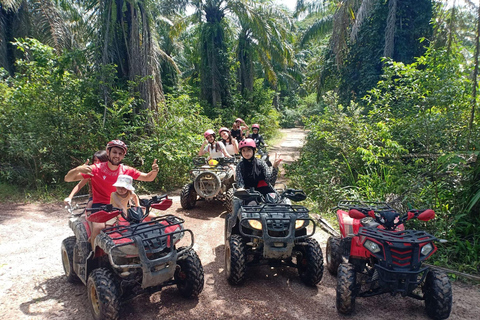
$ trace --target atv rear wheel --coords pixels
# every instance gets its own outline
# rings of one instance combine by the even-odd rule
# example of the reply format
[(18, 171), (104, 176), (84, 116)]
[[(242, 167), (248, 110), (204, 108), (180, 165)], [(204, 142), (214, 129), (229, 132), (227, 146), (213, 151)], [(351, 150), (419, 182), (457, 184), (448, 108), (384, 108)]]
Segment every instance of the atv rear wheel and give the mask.
[(183, 209), (192, 209), (196, 204), (197, 198), (197, 194), (194, 187), (193, 183), (189, 183), (183, 187), (181, 192), (180, 199), (181, 205)]
[[(176, 282), (178, 289), (183, 297), (188, 298), (194, 298), (198, 296), (202, 291), (204, 286), (204, 273), (202, 265), (200, 260), (197, 254), (193, 249), (189, 249), (177, 262), (177, 267), (175, 271), (174, 278)], [(178, 251), (181, 251), (185, 248), (179, 248)]]
[(332, 236), (328, 238), (326, 248), (326, 256), (327, 268), (331, 275), (337, 275), (337, 270), (342, 261), (341, 247), (340, 242), (341, 241), (340, 237), (336, 237)]
[(74, 247), (76, 243), (76, 236), (72, 236), (67, 238), (62, 241), (61, 249), (62, 261), (63, 268), (68, 282), (75, 283), (79, 281), (79, 279), (75, 272), (73, 268), (73, 253)]
[(346, 314), (350, 314), (354, 311), (355, 307), (355, 300), (357, 292), (356, 285), (356, 273), (354, 265), (347, 263), (341, 263), (338, 268), (337, 282), (336, 295), (336, 307), (339, 313)]
[(92, 307), (92, 313), (95, 320), (114, 320), (118, 319), (120, 306), (119, 301), (119, 292), (112, 273), (108, 269), (100, 268), (92, 271), (88, 278), (87, 287), (88, 298)]
[(316, 240), (311, 238), (307, 238), (303, 240), (307, 245), (302, 245), (298, 247), (298, 248), (302, 255), (297, 256), (297, 266), (299, 274), (301, 279), (306, 285), (310, 286), (314, 286), (320, 282), (323, 276), (323, 256), (322, 251), (320, 246)]
[(451, 284), (446, 273), (431, 269), (428, 271), (423, 288), (425, 301), (425, 306), (427, 314), (430, 318), (438, 320), (448, 318), (451, 312), (452, 302), (452, 291)]
[(226, 193), (225, 196), (225, 204), (227, 212), (227, 213), (231, 213), (233, 212), (233, 208), (234, 192), (233, 188), (229, 188)]
[(227, 278), (230, 284), (235, 285), (241, 284), (244, 281), (246, 268), (246, 254), (245, 245), (240, 235), (233, 234), (226, 242), (225, 251), (225, 267)]

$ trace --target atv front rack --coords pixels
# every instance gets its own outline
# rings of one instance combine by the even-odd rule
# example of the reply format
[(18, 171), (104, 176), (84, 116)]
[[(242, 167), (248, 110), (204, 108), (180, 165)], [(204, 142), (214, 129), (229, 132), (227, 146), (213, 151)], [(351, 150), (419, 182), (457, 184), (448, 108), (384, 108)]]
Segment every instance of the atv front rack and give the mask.
[(376, 211), (389, 210), (395, 210), (385, 202), (363, 201), (357, 200), (341, 200), (334, 209), (340, 209), (347, 210), (359, 208)]
[[(295, 233), (295, 225), (297, 220), (304, 220), (304, 227), (311, 222), (313, 226), (313, 230), (309, 233), (304, 235), (295, 237), (295, 240), (298, 240), (310, 237), (315, 233), (316, 226), (314, 221), (308, 216), (309, 210), (301, 205), (279, 204), (262, 204), (264, 205), (250, 206), (242, 206), (242, 218), (240, 219), (239, 228), (240, 234), (245, 237), (257, 238), (266, 240), (261, 236), (246, 233), (244, 229), (243, 223), (253, 219), (261, 222), (263, 227), (263, 234), (275, 239), (275, 241), (288, 241)], [(288, 232), (281, 236), (282, 231), (286, 231), (288, 225)]]

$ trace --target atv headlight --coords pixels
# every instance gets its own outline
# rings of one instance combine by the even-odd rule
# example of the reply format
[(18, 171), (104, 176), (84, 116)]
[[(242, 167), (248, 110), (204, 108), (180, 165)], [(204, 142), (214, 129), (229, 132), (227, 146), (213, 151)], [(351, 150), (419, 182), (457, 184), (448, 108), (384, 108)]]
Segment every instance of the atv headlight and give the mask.
[(421, 250), (421, 254), (425, 256), (426, 256), (432, 252), (433, 248), (433, 247), (431, 243), (427, 243), (429, 244), (424, 245)]
[(364, 245), (367, 249), (373, 253), (377, 253), (381, 251), (381, 250), (380, 246), (376, 243), (372, 241), (368, 240), (366, 240), (364, 244)]
[(248, 220), (249, 225), (254, 229), (261, 230), (262, 230), (262, 225), (261, 221), (255, 220)]
[(308, 225), (308, 220), (296, 220), (295, 223), (295, 229), (299, 229), (307, 225)]

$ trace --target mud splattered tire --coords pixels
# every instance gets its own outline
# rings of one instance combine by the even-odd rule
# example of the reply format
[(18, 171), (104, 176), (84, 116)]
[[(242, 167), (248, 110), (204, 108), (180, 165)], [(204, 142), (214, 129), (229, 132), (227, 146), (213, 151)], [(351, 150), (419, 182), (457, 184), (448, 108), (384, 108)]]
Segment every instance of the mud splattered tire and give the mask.
[(338, 237), (332, 237), (332, 236), (328, 238), (326, 248), (326, 262), (328, 271), (333, 275), (337, 275), (337, 270), (342, 261), (341, 251), (341, 247), (340, 243), (341, 239)]
[(197, 195), (193, 183), (192, 183), (185, 185), (182, 189), (180, 199), (181, 205), (183, 209), (191, 209), (196, 206)]
[[(177, 266), (174, 277), (179, 291), (182, 296), (186, 298), (196, 298), (202, 292), (204, 285), (204, 271), (200, 260), (196, 252), (192, 249), (188, 249), (184, 255), (177, 261)], [(181, 251), (185, 248), (179, 248), (178, 251)]]
[(446, 273), (431, 269), (427, 274), (423, 288), (426, 312), (429, 317), (436, 320), (447, 319), (451, 313), (452, 301), (452, 290), (450, 282)]
[(297, 257), (297, 268), (301, 279), (306, 285), (310, 286), (314, 286), (320, 282), (323, 276), (323, 272), (324, 268), (323, 263), (323, 255), (320, 246), (316, 240), (311, 238), (304, 239), (305, 244), (298, 247), (299, 252), (301, 252), (301, 255)]
[(246, 254), (245, 245), (240, 235), (233, 234), (226, 242), (225, 251), (225, 267), (227, 279), (230, 284), (234, 285), (238, 285), (242, 283), (245, 279), (246, 267)]
[(350, 314), (354, 311), (355, 307), (356, 289), (356, 273), (355, 268), (352, 264), (348, 263), (343, 263), (339, 265), (337, 277), (336, 300), (336, 307), (338, 312), (342, 314)]
[(225, 196), (225, 206), (228, 213), (232, 213), (233, 211), (234, 192), (233, 188), (229, 188), (226, 193)]
[(75, 272), (73, 268), (73, 252), (76, 242), (76, 236), (72, 236), (67, 238), (62, 241), (61, 249), (62, 261), (63, 268), (68, 282), (75, 283), (79, 282), (79, 279)]
[(87, 292), (89, 301), (92, 308), (92, 313), (95, 320), (114, 320), (118, 319), (120, 306), (119, 301), (119, 292), (112, 273), (107, 269), (102, 268), (93, 270), (89, 276), (87, 283)]

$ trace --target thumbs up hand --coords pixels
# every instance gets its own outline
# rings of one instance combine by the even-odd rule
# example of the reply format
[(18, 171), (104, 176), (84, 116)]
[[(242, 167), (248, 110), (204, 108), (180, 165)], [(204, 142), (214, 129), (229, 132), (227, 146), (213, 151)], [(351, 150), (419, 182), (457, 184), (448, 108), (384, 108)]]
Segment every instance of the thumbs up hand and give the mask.
[(159, 171), (159, 167), (157, 163), (157, 159), (154, 159), (154, 161), (152, 165), (152, 171), (158, 172)]
[(88, 175), (93, 176), (92, 171), (92, 169), (89, 164), (89, 160), (88, 158), (84, 164), (77, 167), (78, 172), (83, 174), (87, 174)]

